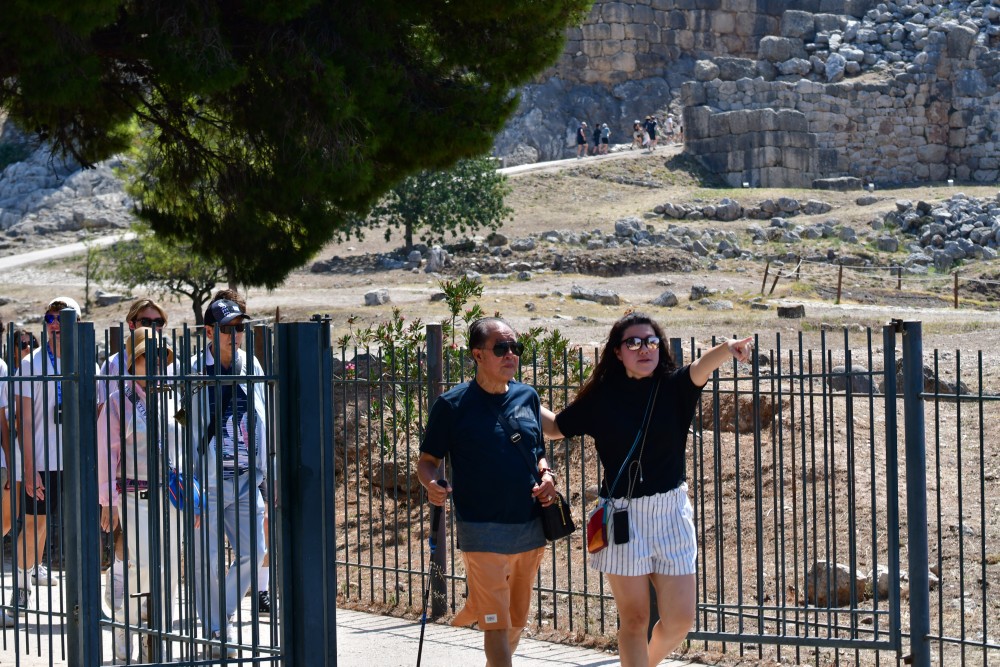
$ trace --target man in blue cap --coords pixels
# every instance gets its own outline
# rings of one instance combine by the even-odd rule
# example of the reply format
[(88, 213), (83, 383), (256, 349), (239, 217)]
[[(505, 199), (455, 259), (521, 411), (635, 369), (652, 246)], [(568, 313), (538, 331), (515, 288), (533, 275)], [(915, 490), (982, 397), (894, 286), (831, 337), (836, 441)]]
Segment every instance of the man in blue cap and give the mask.
[[(263, 529), (264, 502), (258, 487), (266, 475), (266, 383), (251, 377), (264, 375), (259, 362), (241, 349), (245, 327), (250, 320), (242, 307), (231, 299), (216, 299), (207, 307), (204, 319), (207, 341), (206, 349), (192, 358), (192, 373), (211, 377), (196, 392), (191, 404), (196, 462), (193, 470), (201, 485), (205, 505), (198, 534), (195, 539), (195, 569), (197, 604), (204, 629), (209, 638), (218, 641), (209, 647), (210, 658), (236, 657), (236, 642), (232, 624), (240, 603), (257, 574), (265, 552)], [(234, 562), (220, 564), (220, 554), (224, 552), (223, 537), (228, 540), (235, 557)]]

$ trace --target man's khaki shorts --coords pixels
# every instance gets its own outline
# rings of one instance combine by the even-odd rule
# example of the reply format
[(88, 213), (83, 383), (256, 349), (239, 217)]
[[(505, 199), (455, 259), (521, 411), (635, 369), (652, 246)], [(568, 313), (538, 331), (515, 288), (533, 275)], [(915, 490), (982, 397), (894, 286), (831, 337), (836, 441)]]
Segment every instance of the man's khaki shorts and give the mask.
[(531, 599), (532, 588), (545, 548), (541, 547), (530, 551), (516, 554), (500, 554), (488, 552), (461, 552), (465, 564), (469, 592), (465, 607), (453, 618), (452, 625), (465, 626), (477, 623), (480, 630), (520, 629), (526, 626)]

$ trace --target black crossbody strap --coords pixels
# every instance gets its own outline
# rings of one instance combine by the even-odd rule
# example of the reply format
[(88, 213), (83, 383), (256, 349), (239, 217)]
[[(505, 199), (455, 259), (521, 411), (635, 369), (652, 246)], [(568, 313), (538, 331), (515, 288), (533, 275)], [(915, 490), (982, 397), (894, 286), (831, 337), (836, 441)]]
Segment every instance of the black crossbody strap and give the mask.
[(488, 400), (483, 401), (487, 404), (497, 417), (499, 423), (506, 433), (512, 445), (522, 456), (532, 472), (532, 477), (538, 485), (542, 483), (541, 476), (538, 472), (537, 467), (537, 461), (533, 464), (528, 454), (520, 445), (522, 437), (518, 431), (516, 426), (509, 417), (502, 415), (493, 403)]

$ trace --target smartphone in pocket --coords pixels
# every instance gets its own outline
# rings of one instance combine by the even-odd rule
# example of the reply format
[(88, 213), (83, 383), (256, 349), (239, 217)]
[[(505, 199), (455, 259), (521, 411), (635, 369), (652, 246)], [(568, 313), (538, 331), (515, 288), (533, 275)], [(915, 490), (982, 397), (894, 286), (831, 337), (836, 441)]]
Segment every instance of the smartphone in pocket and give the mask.
[(613, 528), (613, 539), (615, 544), (626, 544), (630, 539), (628, 513), (626, 509), (614, 512), (612, 520)]

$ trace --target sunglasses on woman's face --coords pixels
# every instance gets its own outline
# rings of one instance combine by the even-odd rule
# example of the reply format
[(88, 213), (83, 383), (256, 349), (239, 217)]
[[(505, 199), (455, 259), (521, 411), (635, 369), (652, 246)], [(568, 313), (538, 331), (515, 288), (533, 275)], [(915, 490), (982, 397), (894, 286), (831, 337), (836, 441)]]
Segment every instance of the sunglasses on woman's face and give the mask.
[(524, 351), (524, 346), (521, 342), (504, 341), (493, 344), (492, 351), (495, 356), (501, 358), (505, 356), (509, 352), (513, 353), (516, 356), (521, 356)]
[(151, 318), (141, 317), (143, 318), (138, 318), (137, 322), (144, 327), (152, 327), (157, 329), (161, 329), (166, 324), (166, 320), (162, 318)]
[(629, 351), (637, 351), (644, 345), (649, 351), (658, 350), (660, 343), (659, 337), (655, 336), (649, 336), (645, 338), (635, 337), (630, 337), (623, 340), (622, 343)]
[(22, 339), (23, 340), (19, 341), (19, 345), (21, 349), (26, 349), (31, 347), (32, 345), (32, 340)]

